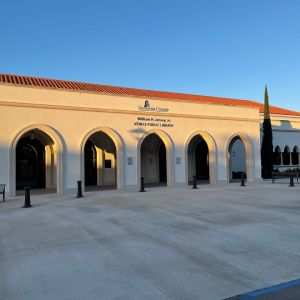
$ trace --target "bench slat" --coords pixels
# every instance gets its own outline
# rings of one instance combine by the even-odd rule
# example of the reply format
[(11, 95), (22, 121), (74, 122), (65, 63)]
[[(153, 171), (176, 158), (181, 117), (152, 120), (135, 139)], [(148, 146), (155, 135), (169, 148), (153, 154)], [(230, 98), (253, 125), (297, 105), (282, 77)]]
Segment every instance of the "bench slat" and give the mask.
[(279, 178), (296, 177), (298, 183), (299, 173), (300, 172), (272, 172), (272, 181), (274, 184), (275, 179)]

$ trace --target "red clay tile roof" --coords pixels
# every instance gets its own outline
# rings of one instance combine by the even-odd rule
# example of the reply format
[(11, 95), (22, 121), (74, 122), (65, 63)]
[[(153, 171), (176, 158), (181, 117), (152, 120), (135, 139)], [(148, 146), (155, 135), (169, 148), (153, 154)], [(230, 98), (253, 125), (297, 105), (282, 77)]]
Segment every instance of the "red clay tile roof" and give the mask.
[[(99, 93), (133, 96), (148, 98), (155, 98), (185, 101), (189, 101), (219, 104), (241, 106), (254, 107), (258, 108), (261, 113), (263, 112), (263, 104), (254, 101), (234, 99), (199, 95), (170, 92), (148, 90), (122, 87), (88, 83), (77, 82), (61, 80), (40, 78), (35, 77), (6, 74), (0, 74), (0, 83), (28, 86), (71, 90), (78, 91), (89, 91)], [(300, 116), (300, 113), (295, 111), (284, 109), (278, 107), (270, 106), (270, 113), (272, 114), (287, 115)]]

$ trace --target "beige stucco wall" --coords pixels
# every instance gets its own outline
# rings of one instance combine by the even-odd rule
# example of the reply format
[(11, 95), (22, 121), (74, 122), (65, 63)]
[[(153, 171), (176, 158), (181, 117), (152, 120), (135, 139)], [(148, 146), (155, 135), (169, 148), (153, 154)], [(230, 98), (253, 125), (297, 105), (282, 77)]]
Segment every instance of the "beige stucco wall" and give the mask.
[[(197, 132), (206, 132), (211, 136), (216, 147), (216, 181), (228, 181), (227, 156), (227, 149), (229, 141), (235, 134), (243, 134), (249, 141), (253, 171), (253, 180), (260, 178), (260, 118), (258, 109), (232, 106), (205, 104), (154, 99), (100, 94), (38, 88), (24, 87), (2, 84), (0, 88), (0, 106), (1, 124), (0, 147), (1, 162), (0, 181), (9, 185), (10, 163), (10, 146), (13, 140), (22, 129), (33, 124), (44, 124), (53, 129), (61, 139), (64, 148), (63, 153), (63, 190), (76, 188), (76, 182), (81, 176), (81, 150), (82, 142), (88, 132), (95, 128), (109, 127), (121, 136), (124, 147), (123, 156), (123, 179), (125, 187), (136, 187), (138, 183), (138, 165), (139, 155), (137, 149), (142, 136), (146, 135), (151, 130), (163, 130), (170, 138), (174, 146), (172, 150), (173, 158), (172, 165), (173, 185), (186, 184), (186, 170), (185, 166), (186, 144), (190, 137)], [(157, 118), (163, 119), (169, 124), (173, 124), (173, 127), (162, 127), (138, 126), (134, 125), (138, 117)], [(150, 101), (151, 106), (155, 107), (168, 108), (168, 112), (163, 113), (139, 111), (139, 106), (143, 106), (146, 99)], [(127, 164), (127, 157), (133, 157), (133, 165)], [(180, 158), (181, 164), (175, 164), (175, 158)], [(164, 124), (164, 122), (153, 122), (157, 124)]]

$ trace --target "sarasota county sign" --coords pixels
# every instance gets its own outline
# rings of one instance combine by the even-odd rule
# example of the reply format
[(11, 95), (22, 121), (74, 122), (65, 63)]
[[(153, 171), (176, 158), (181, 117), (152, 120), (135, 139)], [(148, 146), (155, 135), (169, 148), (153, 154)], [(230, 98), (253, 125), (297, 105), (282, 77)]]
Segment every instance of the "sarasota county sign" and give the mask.
[(139, 105), (138, 108), (140, 111), (159, 112), (168, 112), (169, 110), (169, 108), (155, 106), (151, 106), (149, 100), (145, 100), (144, 104), (143, 106)]

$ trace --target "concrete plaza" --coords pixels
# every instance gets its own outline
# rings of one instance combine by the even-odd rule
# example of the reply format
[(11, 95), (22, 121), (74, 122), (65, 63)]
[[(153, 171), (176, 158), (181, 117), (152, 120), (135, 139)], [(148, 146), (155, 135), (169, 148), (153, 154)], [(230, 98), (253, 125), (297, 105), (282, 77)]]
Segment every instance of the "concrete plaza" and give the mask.
[(33, 209), (22, 209), (24, 197), (8, 198), (6, 203), (0, 203), (0, 299), (50, 299), (127, 299), (131, 300), (162, 299), (221, 299), (238, 294), (295, 279), (300, 277), (300, 183), (294, 188), (288, 188), (288, 182), (273, 184), (269, 183), (248, 185), (244, 189), (237, 184), (209, 186), (199, 186), (198, 190), (170, 188), (151, 188), (145, 193), (112, 191), (92, 192), (86, 193), (84, 198), (78, 199), (70, 195), (59, 196), (55, 194), (32, 196)]

